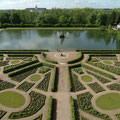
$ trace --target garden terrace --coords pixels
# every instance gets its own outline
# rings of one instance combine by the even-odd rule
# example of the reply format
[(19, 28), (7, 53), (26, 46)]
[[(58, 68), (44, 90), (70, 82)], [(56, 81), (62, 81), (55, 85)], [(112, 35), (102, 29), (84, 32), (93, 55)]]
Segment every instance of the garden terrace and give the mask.
[(105, 91), (105, 89), (100, 86), (97, 82), (89, 84), (88, 85), (95, 93), (97, 93)]
[(31, 93), (29, 94), (31, 99), (30, 104), (23, 110), (18, 112), (14, 112), (10, 114), (9, 119), (15, 119), (22, 118), (30, 116), (34, 114), (38, 111), (44, 106), (46, 97), (43, 95), (39, 93), (32, 91), (33, 92), (29, 92)]
[(0, 80), (0, 91), (7, 89), (14, 88), (15, 86), (15, 84), (11, 83), (6, 81)]
[(51, 73), (50, 71), (49, 73), (47, 73), (42, 81), (38, 84), (36, 88), (41, 89), (39, 90), (47, 91), (48, 89), (50, 79)]
[(120, 84), (116, 83), (106, 86), (111, 90), (113, 90), (120, 91)]
[(79, 104), (79, 108), (88, 113), (95, 116), (100, 118), (103, 119), (108, 120), (112, 120), (108, 115), (98, 112), (97, 110), (93, 108), (91, 101), (91, 100), (93, 96), (90, 92), (86, 92), (86, 93), (81, 94), (77, 96), (78, 104)]
[(24, 82), (19, 86), (16, 88), (25, 92), (26, 92), (35, 85), (33, 84), (35, 83), (30, 83), (26, 81)]

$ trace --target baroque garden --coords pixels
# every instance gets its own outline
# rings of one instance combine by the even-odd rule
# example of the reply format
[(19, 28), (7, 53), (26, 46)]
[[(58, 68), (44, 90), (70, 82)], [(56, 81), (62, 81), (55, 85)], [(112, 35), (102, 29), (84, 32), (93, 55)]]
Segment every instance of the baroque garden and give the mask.
[(18, 51), (12, 50), (10, 51), (4, 50), (0, 52), (0, 113), (0, 120), (10, 120), (14, 119), (23, 120), (120, 120), (120, 50), (87, 50), (67, 51), (63, 51), (62, 54), (56, 51), (50, 52), (46, 50), (33, 50), (29, 51), (27, 50), (23, 51), (23, 50)]

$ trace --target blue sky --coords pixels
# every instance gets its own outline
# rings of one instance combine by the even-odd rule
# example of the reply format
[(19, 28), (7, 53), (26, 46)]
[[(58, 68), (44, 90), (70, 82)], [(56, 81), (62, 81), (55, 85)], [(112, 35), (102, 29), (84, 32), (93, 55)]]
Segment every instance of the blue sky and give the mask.
[(36, 5), (41, 8), (41, 7), (50, 8), (82, 8), (86, 7), (99, 8), (120, 8), (120, 0), (0, 0), (0, 9), (22, 9), (26, 8), (33, 7)]

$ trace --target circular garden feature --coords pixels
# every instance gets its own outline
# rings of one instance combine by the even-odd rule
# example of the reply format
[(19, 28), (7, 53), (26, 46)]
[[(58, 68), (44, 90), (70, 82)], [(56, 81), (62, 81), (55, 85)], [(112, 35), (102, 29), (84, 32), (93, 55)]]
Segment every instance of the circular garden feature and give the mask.
[(103, 95), (97, 98), (96, 101), (96, 105), (100, 108), (104, 110), (114, 110), (120, 108), (120, 94), (116, 93), (109, 93), (104, 95)]
[(103, 63), (108, 64), (112, 64), (113, 62), (108, 60), (104, 60)]
[(36, 81), (40, 80), (41, 76), (39, 75), (32, 75), (30, 78), (31, 81)]
[(18, 108), (24, 105), (25, 101), (25, 100), (24, 96), (16, 92), (10, 91), (6, 91), (8, 92), (4, 92), (0, 93), (0, 104), (1, 104), (7, 107), (14, 108)]
[(16, 64), (20, 62), (19, 60), (15, 60), (11, 61), (11, 64)]
[(92, 77), (91, 77), (87, 75), (84, 75), (80, 78), (85, 82), (91, 82), (92, 81)]

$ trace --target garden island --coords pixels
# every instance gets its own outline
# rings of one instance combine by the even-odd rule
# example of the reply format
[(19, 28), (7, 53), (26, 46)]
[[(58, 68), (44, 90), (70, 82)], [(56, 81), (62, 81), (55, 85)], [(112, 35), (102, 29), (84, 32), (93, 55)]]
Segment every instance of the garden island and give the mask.
[(120, 9), (95, 9), (89, 8), (79, 9), (40, 9), (36, 6), (34, 9), (30, 8), (25, 10), (10, 10), (0, 11), (0, 77), (0, 120), (120, 120), (120, 34), (119, 30), (120, 16)]

